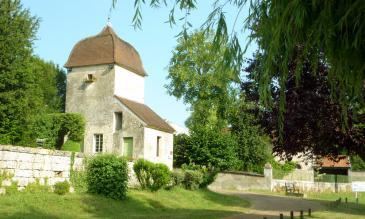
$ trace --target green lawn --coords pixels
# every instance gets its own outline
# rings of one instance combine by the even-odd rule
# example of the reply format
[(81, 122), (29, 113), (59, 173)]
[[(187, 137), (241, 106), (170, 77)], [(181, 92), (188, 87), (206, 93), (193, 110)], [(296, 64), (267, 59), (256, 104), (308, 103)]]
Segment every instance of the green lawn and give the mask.
[(245, 212), (250, 203), (237, 197), (223, 195), (211, 192), (207, 190), (189, 191), (179, 188), (175, 188), (170, 191), (162, 190), (155, 193), (136, 190), (129, 190), (127, 199), (123, 201), (118, 201), (98, 196), (86, 194), (68, 194), (64, 196), (60, 196), (52, 193), (17, 193), (9, 195), (0, 196), (0, 218), (101, 218), (198, 218), (217, 218)]
[[(351, 219), (355, 219), (365, 218), (365, 193), (358, 193), (359, 200), (359, 204), (356, 204), (355, 199), (355, 193), (350, 192), (348, 193), (308, 193), (306, 198), (315, 200), (320, 201), (327, 207), (325, 211), (317, 212), (312, 215), (316, 218), (323, 218), (344, 219), (342, 218)], [(343, 199), (341, 203), (336, 205), (332, 202), (340, 198)], [(348, 199), (348, 204), (345, 203), (346, 196)]]
[(72, 141), (73, 140), (67, 140), (62, 147), (62, 150), (65, 151), (80, 152), (81, 150), (81, 148), (80, 143)]
[[(355, 199), (355, 193), (351, 192), (346, 193), (306, 193), (306, 199), (317, 201), (324, 205), (326, 208), (325, 210), (317, 212), (313, 212), (312, 218), (335, 219), (365, 219), (365, 193), (358, 193), (359, 200), (359, 204), (356, 204)], [(262, 194), (271, 195), (285, 196), (285, 192), (273, 192), (262, 190), (250, 190), (253, 192)], [(339, 199), (340, 197), (343, 201), (339, 204), (334, 204), (335, 200)], [(348, 199), (348, 204), (345, 203), (346, 196)]]

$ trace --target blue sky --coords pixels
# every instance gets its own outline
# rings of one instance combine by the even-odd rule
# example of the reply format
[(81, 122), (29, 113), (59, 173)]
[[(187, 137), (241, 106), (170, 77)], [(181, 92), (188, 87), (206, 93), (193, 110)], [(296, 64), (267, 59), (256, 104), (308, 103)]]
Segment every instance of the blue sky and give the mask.
[[(145, 103), (149, 106), (162, 117), (182, 126), (189, 115), (188, 107), (174, 97), (168, 95), (164, 86), (167, 82), (166, 78), (168, 74), (167, 67), (172, 54), (172, 50), (176, 45), (176, 36), (182, 29), (178, 26), (171, 28), (169, 24), (165, 23), (168, 19), (169, 8), (164, 8), (154, 9), (147, 7), (143, 7), (143, 21), (141, 30), (136, 30), (131, 26), (134, 10), (132, 0), (119, 0), (116, 7), (112, 12), (111, 21), (113, 28), (120, 37), (134, 46), (140, 54), (143, 62), (144, 67), (149, 75), (146, 79), (145, 84)], [(41, 18), (40, 26), (34, 46), (35, 53), (42, 58), (48, 61), (52, 61), (60, 66), (64, 65), (73, 46), (80, 40), (86, 37), (97, 34), (106, 24), (109, 10), (112, 0), (54, 0), (50, 1), (36, 0), (22, 0), (23, 7), (30, 9), (31, 14)], [(201, 24), (205, 21), (211, 10), (210, 4), (200, 3), (198, 10), (192, 12), (189, 19), (192, 23), (194, 28), (199, 28)], [(233, 7), (227, 7), (227, 18), (229, 18), (229, 26), (232, 27), (233, 21), (238, 10)], [(242, 27), (242, 23), (247, 14), (247, 10), (245, 8), (241, 13), (240, 18), (237, 23), (236, 27)], [(241, 32), (242, 42), (246, 41), (247, 33)], [(249, 50), (247, 54), (250, 54), (252, 50)]]

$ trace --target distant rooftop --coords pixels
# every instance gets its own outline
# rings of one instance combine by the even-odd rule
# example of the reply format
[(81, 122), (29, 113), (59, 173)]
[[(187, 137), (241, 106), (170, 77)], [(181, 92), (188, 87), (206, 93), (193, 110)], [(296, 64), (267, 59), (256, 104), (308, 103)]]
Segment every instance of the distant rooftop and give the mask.
[(325, 168), (350, 168), (351, 166), (348, 156), (344, 155), (340, 155), (338, 156), (333, 158), (327, 157), (322, 158), (318, 163), (320, 167)]

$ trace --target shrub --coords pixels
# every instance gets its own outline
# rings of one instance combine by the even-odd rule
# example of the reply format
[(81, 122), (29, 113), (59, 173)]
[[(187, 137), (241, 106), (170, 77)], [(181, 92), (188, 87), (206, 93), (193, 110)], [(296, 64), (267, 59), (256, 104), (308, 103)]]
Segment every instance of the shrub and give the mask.
[(143, 159), (139, 159), (134, 163), (133, 168), (133, 169), (139, 182), (142, 189), (150, 188), (151, 186), (151, 172), (154, 165), (152, 162)]
[(43, 193), (50, 192), (51, 190), (51, 189), (47, 184), (46, 182), (44, 185), (42, 185), (40, 184), (39, 179), (36, 179), (36, 181), (32, 183), (30, 183), (25, 187), (24, 192), (35, 193)]
[(14, 182), (14, 180), (11, 185), (7, 187), (5, 187), (6, 191), (6, 195), (13, 195), (19, 192), (18, 189), (18, 182)]
[(285, 164), (280, 164), (280, 163), (273, 159), (271, 159), (270, 164), (272, 165), (273, 171), (273, 178), (276, 179), (282, 179), (287, 175), (295, 170), (296, 166), (296, 163), (291, 161), (287, 162), (283, 163)]
[(235, 136), (214, 129), (199, 127), (194, 128), (192, 131), (190, 136), (184, 135), (180, 135), (175, 138), (174, 147), (177, 150), (174, 150), (174, 166), (178, 167), (184, 163), (193, 163), (201, 165), (209, 165), (213, 167), (218, 168), (222, 170), (231, 169), (236, 167), (238, 162), (236, 150), (238, 146)]
[(88, 192), (96, 194), (100, 194), (114, 199), (123, 199), (126, 197), (128, 177), (128, 168), (127, 163), (125, 159), (121, 157), (117, 157), (116, 155), (108, 154), (102, 154), (96, 156), (88, 161), (87, 168), (87, 174), (86, 179), (88, 188)]
[(182, 185), (182, 184), (184, 180), (184, 171), (180, 169), (175, 169), (172, 173), (171, 179), (172, 181), (172, 185), (174, 186), (178, 186)]
[(207, 167), (194, 164), (188, 164), (190, 165), (184, 164), (183, 163), (182, 168), (184, 171), (188, 170), (197, 171), (201, 172), (202, 176), (202, 180), (200, 184), (199, 185), (200, 188), (205, 188), (214, 181), (216, 176), (218, 172), (218, 169), (214, 169), (213, 167)]
[(70, 181), (72, 185), (76, 192), (86, 192), (87, 190), (87, 184), (86, 177), (87, 175), (85, 171), (71, 171), (70, 174)]
[(152, 180), (152, 184), (150, 188), (152, 191), (156, 191), (166, 186), (170, 183), (171, 179), (171, 172), (168, 167), (164, 164), (158, 163), (160, 164), (154, 164), (154, 166), (152, 168), (151, 174)]
[(201, 171), (197, 170), (185, 170), (183, 184), (185, 188), (191, 190), (195, 190), (199, 188), (201, 183), (203, 182), (203, 175)]
[(63, 195), (69, 192), (70, 188), (70, 185), (68, 181), (63, 181), (65, 182), (57, 182), (54, 186), (54, 193), (58, 194), (59, 195)]
[(156, 191), (166, 186), (170, 183), (171, 179), (171, 172), (167, 166), (161, 163), (155, 164), (149, 161), (142, 159), (138, 159), (134, 164), (133, 168), (137, 178), (139, 182), (142, 189), (149, 189), (152, 191)]

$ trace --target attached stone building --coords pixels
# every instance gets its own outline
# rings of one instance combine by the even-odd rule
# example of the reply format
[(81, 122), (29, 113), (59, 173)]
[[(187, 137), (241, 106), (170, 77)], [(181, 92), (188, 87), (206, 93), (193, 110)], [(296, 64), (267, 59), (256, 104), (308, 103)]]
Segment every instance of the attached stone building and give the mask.
[(173, 137), (174, 129), (144, 103), (144, 80), (147, 75), (144, 69), (139, 55), (133, 46), (118, 37), (110, 26), (106, 26), (99, 34), (82, 40), (75, 45), (65, 65), (68, 70), (67, 79), (66, 112), (82, 113), (86, 120), (86, 129), (83, 144), (83, 153), (92, 154), (104, 152), (120, 154), (133, 159), (143, 158), (155, 162), (163, 163), (172, 168), (173, 144)]

